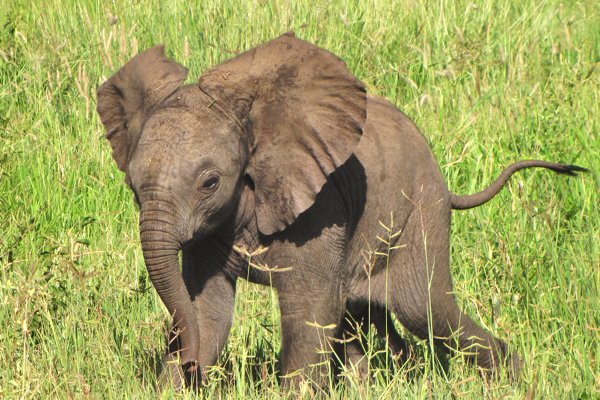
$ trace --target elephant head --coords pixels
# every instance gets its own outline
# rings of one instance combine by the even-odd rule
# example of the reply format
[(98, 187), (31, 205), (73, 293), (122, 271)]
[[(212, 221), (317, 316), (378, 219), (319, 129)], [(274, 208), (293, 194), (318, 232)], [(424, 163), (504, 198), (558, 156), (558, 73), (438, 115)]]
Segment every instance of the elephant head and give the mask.
[(162, 45), (152, 48), (136, 56), (99, 88), (97, 109), (113, 150), (113, 157), (134, 192), (140, 208), (140, 233), (145, 262), (152, 282), (180, 332), (182, 364), (194, 364), (198, 350), (198, 328), (191, 301), (180, 272), (178, 254), (181, 247), (192, 240), (218, 234), (219, 230), (235, 223), (243, 196), (252, 196), (250, 215), (262, 235), (270, 235), (284, 229), (312, 204), (330, 174), (350, 157), (361, 136), (366, 117), (366, 89), (347, 69), (342, 60), (324, 50), (287, 34), (206, 71), (197, 84), (182, 85), (187, 75), (187, 69), (165, 57)]

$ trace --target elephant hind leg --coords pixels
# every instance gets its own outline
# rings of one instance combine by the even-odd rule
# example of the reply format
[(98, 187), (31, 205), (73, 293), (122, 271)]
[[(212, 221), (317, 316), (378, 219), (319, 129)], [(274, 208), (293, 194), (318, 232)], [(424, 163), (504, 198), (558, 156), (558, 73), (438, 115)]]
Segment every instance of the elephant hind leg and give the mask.
[(362, 380), (367, 378), (369, 374), (369, 361), (367, 355), (367, 344), (364, 336), (368, 327), (364, 325), (368, 322), (358, 314), (354, 312), (347, 311), (342, 324), (341, 340), (335, 346), (335, 360), (339, 363), (338, 368), (341, 372), (343, 365), (352, 376)]
[(440, 207), (441, 212), (436, 213), (429, 210), (427, 214), (416, 211), (411, 215), (400, 240), (409, 244), (395, 252), (390, 260), (390, 287), (388, 305), (402, 324), (415, 335), (423, 339), (432, 339), (445, 350), (451, 349), (463, 352), (482, 369), (495, 375), (504, 364), (510, 367), (509, 374), (517, 376), (521, 365), (518, 355), (509, 353), (506, 343), (486, 331), (460, 310), (453, 294), (453, 289), (449, 266), (449, 229), (439, 228), (450, 226), (450, 215)]
[[(399, 301), (394, 301), (390, 306), (394, 313), (402, 324), (410, 331), (421, 339), (431, 339), (445, 350), (457, 350), (466, 354), (470, 360), (476, 362), (479, 367), (493, 374), (497, 373), (504, 363), (510, 367), (509, 374), (518, 375), (520, 364), (519, 356), (508, 351), (507, 344), (494, 336), (475, 323), (469, 316), (460, 311), (451, 290), (440, 293), (429, 293), (429, 297), (412, 297), (411, 294), (399, 296)], [(405, 288), (405, 294), (411, 292)]]
[(339, 360), (344, 363), (347, 369), (355, 372), (359, 379), (367, 378), (369, 374), (369, 344), (366, 339), (374, 325), (377, 335), (386, 342), (393, 358), (403, 365), (409, 358), (411, 353), (408, 345), (395, 328), (390, 311), (386, 308), (371, 303), (361, 302), (350, 302), (348, 307), (345, 318), (342, 324), (342, 341), (335, 350)]
[(378, 306), (373, 308), (371, 312), (371, 319), (377, 330), (378, 335), (387, 343), (395, 359), (402, 365), (408, 361), (411, 357), (412, 351), (410, 347), (404, 339), (400, 335), (396, 329), (393, 322), (391, 312), (385, 307)]
[(360, 302), (348, 302), (346, 312), (341, 327), (341, 342), (336, 344), (335, 350), (337, 358), (340, 363), (340, 370), (342, 365), (349, 371), (351, 375), (361, 380), (369, 378), (369, 344), (367, 340), (371, 326), (373, 316), (370, 313), (369, 304)]

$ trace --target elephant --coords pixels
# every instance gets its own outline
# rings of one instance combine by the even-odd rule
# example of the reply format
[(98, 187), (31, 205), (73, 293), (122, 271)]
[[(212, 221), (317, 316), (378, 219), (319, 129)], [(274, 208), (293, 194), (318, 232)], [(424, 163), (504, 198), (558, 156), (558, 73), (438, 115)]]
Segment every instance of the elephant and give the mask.
[[(397, 352), (406, 352), (406, 345), (390, 324), (392, 315), (410, 332), (445, 349), (463, 350), (478, 367), (495, 375), (504, 368), (518, 376), (522, 361), (504, 342), (479, 326), (457, 306), (449, 265), (451, 210), (476, 207), (492, 199), (516, 171), (535, 166), (572, 176), (586, 168), (537, 160), (520, 161), (509, 166), (489, 188), (470, 196), (458, 196), (449, 190), (435, 158), (420, 131), (406, 115), (384, 98), (369, 93), (339, 57), (289, 32), (205, 71), (196, 83), (184, 84), (188, 69), (166, 57), (163, 45), (151, 48), (135, 56), (97, 89), (97, 109), (118, 168), (122, 171), (139, 207), (140, 241), (149, 278), (173, 320), (163, 374), (182, 385), (195, 385), (207, 378), (205, 369), (215, 364), (227, 340), (232, 323), (237, 278), (276, 288), (281, 314), (282, 341), (279, 370), (285, 386), (306, 378), (318, 384), (324, 380), (331, 349), (350, 329), (345, 316), (352, 314), (368, 329), (368, 314), (391, 329), (381, 333)], [(350, 341), (349, 360), (358, 360), (362, 350)]]

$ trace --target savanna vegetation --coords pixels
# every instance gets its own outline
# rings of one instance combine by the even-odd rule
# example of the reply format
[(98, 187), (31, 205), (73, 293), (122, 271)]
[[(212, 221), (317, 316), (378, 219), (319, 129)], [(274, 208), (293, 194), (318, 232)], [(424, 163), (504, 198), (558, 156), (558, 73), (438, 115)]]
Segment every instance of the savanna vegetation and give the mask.
[[(453, 213), (452, 260), (456, 294), (462, 307), (479, 323), (507, 341), (522, 354), (525, 366), (520, 381), (512, 384), (505, 376), (488, 382), (459, 355), (434, 354), (428, 344), (406, 334), (418, 353), (414, 363), (396, 367), (381, 344), (370, 351), (372, 380), (360, 380), (349, 370), (321, 394), (335, 398), (598, 398), (600, 394), (600, 214), (598, 207), (600, 156), (600, 6), (594, 1), (523, 0), (467, 1), (438, 0), (297, 2), (281, 1), (116, 1), (10, 0), (0, 5), (0, 398), (155, 398), (156, 366), (163, 353), (169, 317), (147, 277), (139, 244), (136, 206), (112, 157), (95, 109), (97, 87), (137, 52), (163, 42), (169, 55), (189, 68), (191, 82), (206, 68), (290, 30), (340, 56), (372, 92), (387, 97), (414, 119), (432, 146), (451, 190), (465, 194), (482, 189), (510, 162), (531, 157), (590, 167), (591, 172), (571, 179), (540, 170), (520, 172), (495, 200), (477, 209)], [(201, 395), (207, 398), (280, 398), (276, 370), (280, 342), (276, 293), (240, 280), (234, 325), (228, 344)], [(193, 398), (194, 394), (166, 392), (164, 398)]]

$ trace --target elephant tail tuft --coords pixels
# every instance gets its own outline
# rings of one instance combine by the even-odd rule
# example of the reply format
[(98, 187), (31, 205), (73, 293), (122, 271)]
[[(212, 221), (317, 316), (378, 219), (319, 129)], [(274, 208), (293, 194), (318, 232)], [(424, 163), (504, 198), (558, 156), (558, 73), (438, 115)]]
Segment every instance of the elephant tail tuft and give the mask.
[(539, 160), (523, 160), (514, 163), (505, 168), (498, 178), (484, 190), (474, 194), (461, 196), (451, 193), (451, 209), (462, 210), (473, 208), (481, 205), (492, 199), (504, 186), (515, 172), (523, 169), (536, 167), (549, 169), (557, 173), (572, 176), (577, 176), (579, 172), (589, 172), (589, 170), (580, 166), (555, 163)]

